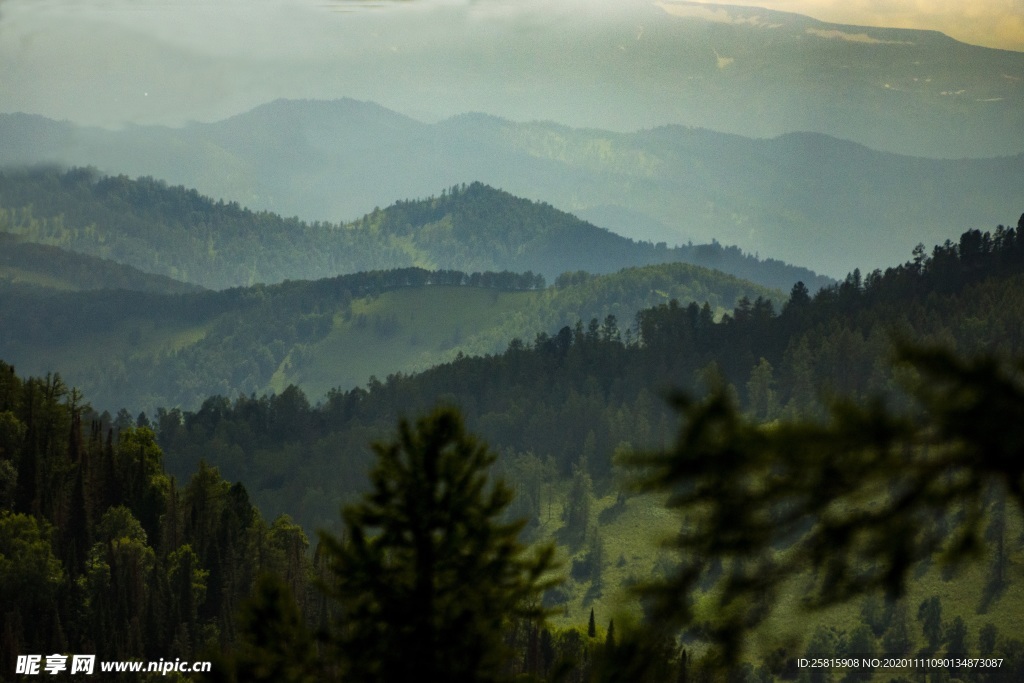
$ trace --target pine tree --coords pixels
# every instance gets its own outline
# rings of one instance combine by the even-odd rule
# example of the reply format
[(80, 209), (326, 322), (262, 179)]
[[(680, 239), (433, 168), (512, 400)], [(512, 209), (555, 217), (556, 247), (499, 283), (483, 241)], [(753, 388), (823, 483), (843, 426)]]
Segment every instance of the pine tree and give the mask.
[(588, 637), (592, 638), (596, 637), (596, 625), (594, 609), (592, 608), (590, 612), (589, 618), (588, 629)]
[(759, 362), (752, 370), (746, 386), (748, 398), (749, 412), (756, 419), (773, 419), (777, 410), (777, 402), (774, 384), (773, 370), (772, 366), (763, 356)]
[(884, 635), (882, 641), (883, 650), (887, 656), (897, 656), (909, 653), (913, 645), (913, 639), (908, 611), (905, 603), (901, 601), (895, 606), (892, 624), (889, 629)]
[(570, 539), (575, 547), (579, 546), (585, 538), (590, 524), (591, 506), (593, 497), (593, 483), (587, 468), (587, 462), (585, 458), (581, 458), (580, 463), (573, 468), (573, 478), (567, 502), (563, 511), (563, 519)]
[(917, 616), (918, 620), (921, 624), (923, 632), (931, 652), (935, 652), (941, 643), (943, 635), (942, 620), (942, 608), (940, 596), (934, 595), (920, 603)]
[(553, 548), (530, 554), (517, 540), (523, 523), (506, 523), (501, 519), (513, 496), (502, 482), (488, 483), (488, 471), (496, 457), (465, 431), (458, 413), (443, 409), (412, 424), (401, 421), (397, 440), (373, 446), (378, 460), (371, 473), (371, 490), (360, 503), (348, 506), (343, 512), (344, 534), (341, 538), (321, 533), (322, 545), (329, 558), (330, 573), (324, 589), (338, 601), (342, 617), (331, 633), (345, 674), (351, 680), (390, 682), (418, 680), (483, 683), (500, 680), (506, 655), (502, 637), (503, 624), (514, 618), (541, 618), (540, 594), (549, 584)]
[(213, 667), (213, 681), (256, 683), (262, 681), (278, 683), (312, 683), (323, 680), (322, 672), (318, 671), (314, 641), (304, 624), (293, 595), (284, 581), (272, 575), (265, 575), (260, 578), (254, 596), (242, 605), (239, 616), (240, 646), (236, 652)]

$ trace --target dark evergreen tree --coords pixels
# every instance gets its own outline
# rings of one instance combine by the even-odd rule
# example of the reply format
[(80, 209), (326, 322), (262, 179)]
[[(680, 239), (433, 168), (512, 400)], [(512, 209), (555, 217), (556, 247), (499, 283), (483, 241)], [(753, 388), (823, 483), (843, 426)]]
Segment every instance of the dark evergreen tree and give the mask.
[(579, 464), (574, 466), (572, 483), (567, 501), (563, 510), (563, 519), (567, 533), (567, 538), (573, 546), (577, 547), (583, 542), (590, 527), (591, 506), (593, 499), (593, 483), (587, 467), (587, 461), (585, 457), (581, 457)]
[(987, 623), (980, 629), (979, 636), (979, 653), (985, 657), (991, 656), (995, 651), (998, 640), (998, 629), (993, 623)]
[(945, 628), (944, 638), (947, 645), (947, 650), (948, 654), (958, 656), (967, 656), (971, 651), (968, 640), (969, 636), (968, 629), (963, 617), (957, 615)]
[(396, 441), (374, 445), (377, 461), (371, 474), (372, 489), (360, 502), (344, 509), (344, 536), (321, 535), (322, 544), (329, 557), (331, 573), (324, 587), (338, 602), (342, 614), (331, 633), (345, 676), (368, 683), (422, 680), (475, 683), (502, 680), (504, 664), (503, 627), (514, 618), (541, 618), (540, 592), (551, 583), (552, 547), (536, 553), (527, 552), (517, 539), (523, 523), (505, 523), (501, 517), (511, 501), (511, 490), (500, 482), (488, 483), (488, 471), (496, 457), (465, 431), (458, 413), (441, 409), (413, 424), (401, 420)]
[(294, 598), (286, 583), (273, 575), (262, 575), (259, 580), (254, 595), (242, 605), (239, 617), (240, 642), (234, 653), (215, 663), (210, 680), (226, 683), (315, 683), (325, 679), (325, 672), (320, 668), (313, 636), (306, 627)]
[[(851, 658), (856, 658), (862, 662), (866, 659), (873, 659), (879, 655), (877, 642), (871, 628), (866, 624), (860, 624), (853, 629), (846, 641), (844, 651), (841, 655)], [(850, 683), (858, 681), (871, 681), (875, 670), (869, 666), (860, 666), (849, 670), (843, 680)]]
[(930, 652), (934, 653), (942, 643), (943, 637), (942, 611), (941, 599), (936, 594), (919, 604), (917, 618), (920, 623)]
[(892, 622), (889, 629), (883, 636), (882, 641), (883, 653), (887, 656), (902, 656), (910, 653), (914, 643), (909, 612), (905, 602), (901, 600), (895, 605)]

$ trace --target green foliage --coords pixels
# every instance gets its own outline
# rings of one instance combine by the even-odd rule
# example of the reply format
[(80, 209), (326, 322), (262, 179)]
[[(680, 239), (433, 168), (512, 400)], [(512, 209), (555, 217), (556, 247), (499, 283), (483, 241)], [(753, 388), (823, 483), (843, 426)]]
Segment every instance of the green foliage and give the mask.
[(63, 570), (58, 559), (54, 556), (50, 542), (51, 526), (27, 515), (2, 511), (0, 515), (0, 588), (5, 606), (48, 606), (64, 577)]
[(44, 286), (64, 290), (84, 290), (117, 289), (169, 293), (198, 292), (201, 287), (180, 282), (165, 276), (150, 274), (129, 266), (47, 245), (28, 242), (24, 238), (0, 231), (0, 279)]
[(114, 543), (127, 542), (136, 542), (145, 545), (147, 541), (146, 533), (138, 521), (127, 507), (120, 505), (108, 509), (97, 525), (94, 534), (97, 542), (103, 546)]
[(0, 457), (5, 509), (0, 510), (0, 664), (13, 672), (15, 654), (30, 652), (93, 652), (101, 659), (157, 659), (164, 656), (197, 659), (204, 648), (232, 643), (234, 607), (249, 593), (259, 571), (278, 571), (304, 589), (308, 586), (309, 564), (304, 533), (285, 520), (268, 530), (241, 485), (224, 483), (215, 469), (205, 468), (191, 479), (183, 497), (163, 469), (163, 457), (151, 428), (139, 426), (126, 414), (114, 419), (91, 412), (79, 391), (67, 388), (59, 377), (19, 379), (10, 366), (0, 362), (0, 419), (5, 439)]
[(943, 637), (942, 606), (940, 596), (934, 595), (922, 602), (918, 607), (917, 618), (921, 625), (923, 635), (931, 652), (935, 652), (942, 642)]
[(591, 527), (591, 508), (594, 494), (592, 481), (584, 459), (580, 464), (573, 467), (573, 475), (570, 491), (563, 512), (563, 519), (566, 531), (566, 539), (575, 547), (582, 543)]
[[(856, 657), (862, 659), (866, 658), (871, 659), (886, 653), (880, 653), (877, 640), (871, 628), (867, 625), (862, 623), (853, 628), (845, 645), (845, 652), (841, 653), (851, 658)], [(849, 681), (869, 681), (874, 673), (872, 667), (861, 667), (855, 670), (850, 670), (844, 680)]]
[(892, 623), (882, 638), (882, 645), (885, 653), (895, 656), (902, 656), (910, 654), (914, 640), (909, 612), (905, 601), (899, 600), (894, 607)]
[(240, 637), (235, 651), (217, 660), (212, 669), (210, 680), (234, 683), (313, 683), (324, 680), (317, 659), (313, 636), (307, 628), (293, 596), (285, 582), (271, 574), (260, 576), (253, 595), (242, 606), (238, 617)]
[[(1004, 486), (1018, 502), (1024, 502), (1024, 471), (1017, 455), (1024, 440), (1014, 418), (1024, 406), (1024, 380), (1019, 366), (1008, 367), (987, 356), (965, 361), (941, 349), (904, 346), (900, 358), (920, 377), (910, 388), (918, 409), (896, 412), (879, 400), (865, 404), (837, 402), (828, 421), (786, 421), (764, 426), (743, 419), (721, 385), (701, 402), (679, 396), (674, 400), (685, 420), (674, 448), (637, 458), (646, 488), (670, 492), (669, 505), (687, 519), (675, 542), (681, 554), (681, 567), (669, 580), (646, 587), (658, 621), (696, 628), (706, 639), (721, 646), (727, 661), (736, 661), (749, 631), (764, 621), (777, 605), (786, 583), (811, 571), (813, 583), (805, 589), (804, 606), (812, 610), (843, 602), (880, 589), (896, 597), (904, 592), (912, 566), (937, 555), (955, 566), (976, 558), (981, 548), (989, 487)], [(905, 653), (911, 643), (905, 605), (900, 605), (886, 637), (886, 652)], [(941, 609), (936, 598), (923, 603), (920, 615), (933, 650), (941, 638)], [(710, 605), (698, 609), (695, 598), (705, 584)]]
[(974, 651), (970, 644), (968, 629), (962, 616), (957, 616), (945, 627), (944, 636), (947, 645), (946, 650), (947, 655), (954, 656), (966, 654)]
[[(752, 410), (746, 384), (769, 365), (778, 418), (824, 418), (828, 396), (840, 394), (855, 402), (883, 394), (897, 406), (907, 404), (890, 363), (894, 330), (907, 338), (947, 341), (965, 355), (991, 349), (1004, 354), (1024, 353), (1016, 329), (1021, 315), (1024, 260), (1015, 229), (1002, 229), (964, 241), (989, 246), (961, 258), (959, 245), (937, 248), (932, 257), (860, 278), (805, 299), (795, 286), (796, 298), (778, 309), (765, 295), (738, 290), (735, 308), (718, 322), (711, 305), (666, 303), (642, 310), (631, 326), (618, 316), (622, 342), (603, 334), (599, 315), (591, 322), (509, 342), (502, 354), (456, 359), (415, 375), (395, 373), (358, 390), (335, 389), (291, 428), (273, 420), (275, 397), (220, 398), (168, 421), (160, 436), (173, 470), (182, 477), (203, 458), (215, 458), (227, 477), (247, 481), (257, 503), (271, 516), (288, 510), (306, 529), (329, 525), (339, 502), (362, 488), (365, 461), (360, 445), (383, 436), (400, 415), (425, 413), (440, 396), (460, 406), (469, 427), (503, 453), (530, 453), (554, 463), (557, 477), (570, 477), (580, 455), (588, 451), (588, 470), (598, 489), (609, 480), (615, 446), (624, 442), (641, 451), (661, 447), (672, 440), (674, 419), (661, 397), (671, 390), (702, 391), (703, 370), (713, 363), (742, 400), (745, 413)], [(646, 278), (665, 278), (685, 289), (699, 288), (680, 265), (564, 283), (563, 288), (522, 294), (532, 304), (561, 298), (601, 301), (602, 291), (627, 296), (640, 291)], [(400, 308), (399, 321), (418, 312), (421, 318), (441, 319), (446, 301), (454, 308), (479, 306), (469, 297), (432, 300), (419, 295)], [(367, 338), (344, 347), (315, 343), (317, 376), (326, 377), (342, 352), (346, 360), (377, 345)], [(500, 298), (500, 315), (510, 319), (517, 316)], [(341, 449), (353, 454), (341, 463), (332, 455)], [(397, 292), (389, 292), (372, 302), (375, 306)]]
[(398, 202), (384, 210), (378, 209), (348, 224), (311, 223), (242, 208), (235, 202), (216, 202), (184, 187), (173, 187), (152, 178), (103, 177), (93, 169), (40, 170), (0, 173), (0, 232), (13, 233), (28, 240), (120, 262), (141, 270), (215, 289), (292, 280), (330, 277), (342, 273), (417, 267), (474, 271), (531, 271), (532, 287), (543, 287), (543, 279), (572, 269), (611, 273), (623, 267), (681, 261), (711, 266), (774, 287), (787, 287), (794, 279), (816, 278), (812, 272), (775, 261), (766, 262), (718, 244), (661, 249), (647, 242), (636, 242), (580, 220), (549, 205), (522, 199), (479, 183), (454, 188), (438, 197)]
[(416, 268), (342, 276), (321, 280), (187, 295), (118, 291), (60, 293), (0, 281), (0, 317), (9, 323), (0, 333), (0, 356), (26, 369), (51, 370), (56, 364), (72, 382), (86, 389), (95, 405), (112, 410), (125, 404), (152, 413), (160, 405), (194, 409), (212, 394), (233, 396), (284, 390), (294, 383), (316, 400), (337, 386), (346, 389), (365, 383), (368, 377), (420, 370), (455, 358), (458, 353), (477, 355), (502, 352), (513, 338), (531, 338), (538, 330), (553, 331), (582, 318), (606, 321), (593, 332), (603, 341), (617, 340), (617, 317), (628, 321), (642, 308), (673, 298), (708, 302), (715, 312), (727, 309), (744, 296), (779, 297), (779, 293), (712, 271), (683, 263), (629, 269), (562, 288), (534, 289), (536, 277), (529, 274), (428, 271)]
[(753, 369), (746, 386), (748, 398), (749, 410), (753, 417), (761, 419), (772, 419), (777, 415), (778, 409), (776, 394), (774, 388), (773, 369), (770, 363), (762, 357), (759, 362)]
[(455, 411), (441, 410), (412, 424), (402, 420), (396, 441), (374, 445), (377, 461), (371, 474), (372, 489), (361, 502), (344, 508), (344, 536), (320, 535), (329, 558), (330, 576), (324, 587), (341, 607), (341, 619), (332, 632), (346, 675), (362, 681), (407, 681), (411, 680), (480, 681), (501, 680), (504, 663), (503, 627), (515, 618), (541, 618), (540, 592), (551, 584), (552, 548), (529, 554), (517, 539), (523, 524), (500, 521), (511, 500), (511, 491), (500, 482), (489, 484), (487, 474), (496, 457), (467, 433)]

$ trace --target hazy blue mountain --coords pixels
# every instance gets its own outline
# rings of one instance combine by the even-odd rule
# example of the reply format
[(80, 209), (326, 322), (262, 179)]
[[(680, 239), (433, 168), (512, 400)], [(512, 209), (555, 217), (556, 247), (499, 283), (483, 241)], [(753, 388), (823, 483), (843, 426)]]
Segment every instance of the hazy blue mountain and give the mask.
[(153, 176), (248, 206), (311, 220), (350, 220), (398, 198), (427, 197), (444, 187), (477, 181), (587, 217), (630, 238), (677, 243), (718, 241), (840, 277), (854, 268), (883, 267), (919, 243), (934, 244), (956, 237), (965, 225), (989, 226), (1024, 206), (1024, 154), (988, 159), (937, 160), (886, 153), (817, 133), (793, 133), (770, 139), (754, 139), (674, 125), (625, 134), (541, 122), (519, 123), (480, 114), (461, 115), (435, 124), (424, 124), (372, 104), (346, 100), (328, 102), (280, 100), (214, 124), (193, 124), (183, 128), (133, 127), (118, 131), (84, 128), (21, 115), (0, 115), (0, 138), (20, 141), (0, 151), (0, 164), (39, 162), (93, 165), (106, 172)]
[[(251, 40), (227, 62), (173, 40), (168, 44), (125, 26), (100, 28), (102, 37), (132, 56), (132, 74), (102, 74), (102, 86), (64, 73), (59, 55), (40, 54), (28, 65), (30, 34), (25, 34), (23, 51), (12, 46), (4, 111), (32, 111), (89, 123), (214, 121), (282, 96), (333, 99), (347, 95), (380, 103), (423, 120), (436, 121), (464, 112), (481, 111), (518, 121), (551, 120), (573, 126), (629, 131), (669, 124), (703, 127), (753, 137), (772, 137), (795, 131), (817, 132), (902, 154), (947, 158), (996, 156), (1024, 152), (1024, 53), (968, 45), (937, 32), (830, 24), (793, 13), (673, 0), (622, 0), (572, 7), (516, 2), (501, 10), (487, 3), (387, 3), (399, 11), (356, 12), (341, 18), (323, 5), (293, 8), (263, 40)], [(96, 43), (85, 42), (76, 57), (82, 70), (110, 68), (93, 53)], [(73, 41), (60, 54), (74, 54), (79, 44)], [(251, 19), (267, 16), (260, 6)]]

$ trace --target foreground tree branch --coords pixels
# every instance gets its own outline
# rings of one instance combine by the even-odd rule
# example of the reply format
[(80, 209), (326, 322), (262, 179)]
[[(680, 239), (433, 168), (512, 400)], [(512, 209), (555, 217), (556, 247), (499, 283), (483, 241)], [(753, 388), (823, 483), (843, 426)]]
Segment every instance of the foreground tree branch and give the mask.
[(898, 349), (898, 362), (910, 370), (907, 408), (897, 410), (880, 398), (863, 404), (837, 402), (825, 422), (803, 420), (760, 424), (743, 417), (724, 386), (718, 386), (701, 402), (679, 395), (673, 399), (684, 420), (676, 445), (667, 451), (633, 457), (643, 490), (669, 493), (668, 506), (681, 514), (684, 523), (673, 543), (682, 561), (672, 577), (642, 587), (656, 624), (669, 629), (689, 629), (720, 649), (724, 662), (736, 662), (751, 631), (763, 623), (779, 603), (787, 582), (808, 577), (802, 607), (818, 609), (881, 590), (896, 598), (905, 590), (910, 569), (918, 562), (937, 557), (948, 566), (975, 560), (983, 549), (983, 531), (993, 492), (1001, 489), (1024, 504), (1024, 384), (1021, 365), (1010, 367), (988, 356), (965, 360), (943, 349), (903, 346)]

